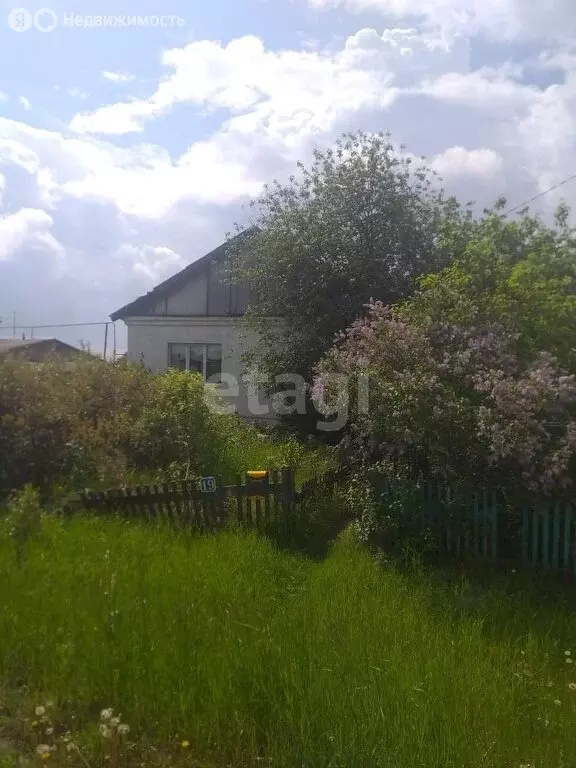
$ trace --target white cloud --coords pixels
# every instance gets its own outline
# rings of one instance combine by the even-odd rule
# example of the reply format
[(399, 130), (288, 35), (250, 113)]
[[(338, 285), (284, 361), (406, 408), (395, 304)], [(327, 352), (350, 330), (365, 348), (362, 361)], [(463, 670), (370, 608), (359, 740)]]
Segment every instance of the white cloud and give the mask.
[(469, 150), (456, 146), (448, 149), (443, 153), (433, 158), (429, 165), (446, 180), (451, 181), (453, 177), (465, 176), (496, 181), (497, 174), (502, 170), (503, 164), (502, 157), (494, 150), (485, 148)]
[(106, 79), (113, 82), (120, 83), (130, 82), (134, 80), (135, 76), (131, 74), (118, 72), (102, 71), (102, 76)]
[(311, 133), (327, 130), (342, 114), (366, 107), (378, 108), (390, 104), (396, 95), (392, 83), (400, 61), (405, 57), (412, 62), (419, 56), (446, 56), (446, 48), (439, 55), (440, 41), (419, 36), (412, 30), (389, 30), (381, 37), (373, 30), (362, 30), (349, 38), (338, 53), (301, 51), (267, 51), (259, 38), (248, 36), (232, 41), (226, 46), (214, 41), (202, 41), (165, 52), (162, 63), (172, 69), (172, 74), (160, 82), (158, 88), (148, 99), (127, 101), (105, 106), (91, 113), (80, 113), (71, 120), (71, 129), (82, 134), (123, 134), (142, 131), (147, 121), (163, 115), (177, 103), (200, 105), (212, 110), (225, 109), (235, 114), (255, 116), (260, 124), (269, 123), (270, 132), (291, 133), (295, 125), (300, 131)]
[(485, 32), (502, 40), (551, 38), (565, 41), (576, 34), (576, 17), (572, 0), (483, 0), (309, 0), (310, 5), (319, 9), (342, 6), (352, 11), (377, 11), (392, 19), (410, 19), (423, 21), (431, 27), (440, 27), (448, 34), (461, 33), (470, 35)]
[(32, 106), (31, 102), (28, 98), (24, 96), (20, 96), (18, 99), (18, 103), (27, 111), (31, 110)]
[(141, 247), (130, 244), (124, 244), (114, 253), (115, 258), (126, 260), (134, 272), (143, 276), (151, 281), (158, 281), (169, 270), (174, 271), (185, 266), (186, 262), (181, 256), (171, 249), (165, 246), (154, 247), (150, 246)]
[(66, 93), (73, 98), (84, 99), (88, 98), (88, 93), (80, 87), (74, 86), (66, 89)]
[(53, 222), (52, 217), (43, 210), (23, 208), (16, 213), (0, 217), (0, 261), (9, 259), (20, 249), (25, 245), (39, 245), (55, 252), (61, 251), (61, 247), (50, 232)]
[(420, 92), (442, 101), (463, 104), (479, 109), (497, 111), (500, 117), (506, 112), (521, 108), (528, 105), (540, 96), (540, 90), (534, 86), (524, 85), (497, 70), (486, 68), (467, 73), (448, 72), (435, 79), (424, 79)]

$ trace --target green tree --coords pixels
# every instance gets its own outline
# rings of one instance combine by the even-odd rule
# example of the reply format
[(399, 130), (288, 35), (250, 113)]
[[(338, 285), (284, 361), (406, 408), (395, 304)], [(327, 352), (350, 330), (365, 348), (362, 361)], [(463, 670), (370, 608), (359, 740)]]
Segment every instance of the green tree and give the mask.
[(573, 335), (576, 324), (576, 232), (568, 224), (568, 210), (562, 206), (557, 213), (555, 226), (551, 227), (525, 210), (517, 220), (509, 220), (502, 213), (504, 202), (500, 201), (478, 221), (467, 220), (459, 229), (454, 229), (447, 235), (452, 240), (444, 245), (454, 256), (452, 263), (439, 272), (422, 277), (414, 297), (398, 308), (403, 317), (420, 324), (438, 321), (470, 326), (493, 322), (501, 324), (514, 337), (517, 351), (529, 360), (542, 350), (553, 354), (565, 368), (576, 370), (576, 342)]
[[(251, 298), (246, 322), (258, 332), (260, 342), (251, 359), (268, 378), (281, 373), (299, 373), (309, 380), (314, 366), (331, 345), (336, 335), (362, 314), (371, 297), (391, 304), (411, 294), (416, 277), (444, 266), (449, 256), (441, 243), (453, 244), (454, 238), (448, 237), (452, 221), (466, 221), (454, 200), (446, 200), (433, 181), (433, 173), (421, 162), (416, 162), (401, 149), (397, 151), (387, 135), (345, 134), (332, 149), (315, 151), (310, 168), (298, 163), (299, 177), (292, 176), (287, 184), (273, 183), (253, 205), (255, 213), (253, 227), (231, 245), (230, 261), (232, 279), (247, 285)], [(275, 324), (269, 320), (276, 317), (283, 319)]]

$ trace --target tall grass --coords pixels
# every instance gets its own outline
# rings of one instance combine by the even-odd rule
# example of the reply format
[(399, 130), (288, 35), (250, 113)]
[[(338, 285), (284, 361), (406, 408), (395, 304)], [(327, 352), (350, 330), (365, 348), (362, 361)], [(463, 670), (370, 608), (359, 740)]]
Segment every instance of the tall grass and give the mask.
[(229, 532), (206, 538), (120, 521), (81, 519), (67, 521), (48, 520), (28, 547), (20, 566), (8, 538), (0, 544), (0, 679), (67, 701), (89, 702), (95, 709), (112, 704), (138, 732), (163, 744), (176, 736), (188, 740), (197, 755), (219, 753), (223, 765), (257, 765), (256, 758), (271, 758), (273, 766), (426, 768), (518, 768), (521, 764), (552, 768), (576, 764), (576, 692), (569, 688), (576, 674), (563, 652), (576, 650), (576, 617), (559, 606), (532, 605), (527, 596), (515, 601), (457, 584), (450, 589), (427, 578), (385, 570), (344, 536), (324, 562), (316, 563), (278, 551), (254, 535)]

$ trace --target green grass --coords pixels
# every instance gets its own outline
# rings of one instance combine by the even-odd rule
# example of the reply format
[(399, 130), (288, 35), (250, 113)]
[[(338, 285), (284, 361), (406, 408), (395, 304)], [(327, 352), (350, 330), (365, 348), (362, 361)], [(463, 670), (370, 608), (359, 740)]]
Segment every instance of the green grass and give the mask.
[(187, 738), (196, 756), (218, 755), (222, 765), (259, 765), (258, 757), (270, 758), (273, 766), (388, 768), (514, 768), (529, 764), (538, 768), (568, 768), (576, 765), (576, 693), (567, 686), (576, 679), (575, 665), (565, 663), (564, 650), (576, 651), (576, 615), (563, 604), (533, 601), (527, 591), (475, 586), (455, 576), (450, 582), (434, 580), (424, 571), (404, 574), (380, 568), (368, 554), (342, 539), (327, 559), (318, 563), (277, 551), (264, 539), (232, 532), (203, 538), (119, 521), (79, 519), (68, 521), (47, 520), (19, 566), (7, 538), (0, 545), (0, 679), (8, 686), (25, 685), (40, 696), (55, 697), (61, 705), (82, 703), (93, 716), (102, 706), (116, 706), (136, 734), (164, 745)]

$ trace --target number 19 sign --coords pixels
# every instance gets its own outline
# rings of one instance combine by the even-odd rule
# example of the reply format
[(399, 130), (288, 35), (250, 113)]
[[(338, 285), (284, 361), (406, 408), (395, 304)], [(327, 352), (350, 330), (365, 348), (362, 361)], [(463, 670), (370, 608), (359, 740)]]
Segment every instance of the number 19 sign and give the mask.
[(201, 492), (206, 493), (214, 493), (216, 490), (216, 479), (210, 476), (201, 478), (200, 483), (200, 488)]

